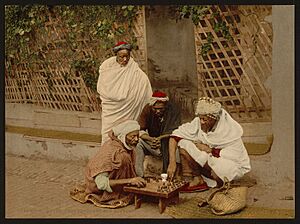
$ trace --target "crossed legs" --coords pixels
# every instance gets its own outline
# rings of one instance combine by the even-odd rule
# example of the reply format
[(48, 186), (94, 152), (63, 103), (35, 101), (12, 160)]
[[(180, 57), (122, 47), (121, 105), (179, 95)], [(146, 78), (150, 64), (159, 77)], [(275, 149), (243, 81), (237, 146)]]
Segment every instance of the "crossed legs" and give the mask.
[(182, 176), (190, 181), (190, 186), (193, 186), (204, 183), (204, 181), (201, 175), (216, 180), (217, 184), (218, 188), (219, 187), (223, 185), (223, 181), (220, 179), (206, 162), (203, 167), (193, 159), (185, 149), (181, 148), (180, 149), (180, 156), (182, 172)]

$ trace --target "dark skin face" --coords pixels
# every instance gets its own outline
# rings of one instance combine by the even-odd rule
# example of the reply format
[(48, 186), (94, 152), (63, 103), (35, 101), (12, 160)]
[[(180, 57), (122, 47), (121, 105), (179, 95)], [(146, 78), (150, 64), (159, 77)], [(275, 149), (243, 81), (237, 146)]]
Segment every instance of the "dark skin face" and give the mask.
[(123, 50), (119, 50), (116, 54), (117, 59), (116, 57), (116, 59), (118, 63), (122, 66), (126, 66), (128, 64), (130, 57), (130, 51), (126, 49), (121, 49)]
[(166, 104), (165, 102), (161, 102), (157, 101), (152, 107), (152, 111), (153, 111), (155, 116), (160, 117), (162, 117), (164, 114), (166, 108)]
[(208, 133), (214, 126), (217, 121), (218, 120), (212, 119), (214, 118), (209, 117), (206, 115), (199, 115), (201, 126), (202, 131), (205, 131), (203, 132)]
[(132, 132), (131, 132), (126, 135), (125, 140), (126, 144), (131, 148), (136, 146), (139, 140), (139, 130), (137, 130)]

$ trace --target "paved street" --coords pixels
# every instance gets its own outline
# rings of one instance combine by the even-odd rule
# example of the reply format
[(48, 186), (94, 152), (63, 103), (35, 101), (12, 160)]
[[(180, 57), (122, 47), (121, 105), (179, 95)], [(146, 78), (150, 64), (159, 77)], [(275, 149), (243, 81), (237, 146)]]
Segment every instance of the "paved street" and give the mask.
[[(140, 209), (135, 209), (133, 204), (124, 208), (114, 209), (107, 209), (99, 208), (91, 204), (82, 204), (73, 200), (69, 196), (69, 189), (76, 183), (83, 181), (83, 171), (86, 161), (52, 161), (33, 157), (28, 158), (10, 155), (6, 155), (5, 194), (6, 192), (5, 215), (6, 218), (173, 218), (165, 213), (160, 214), (158, 208), (158, 204), (151, 202), (143, 203)], [(256, 185), (249, 188), (248, 205), (260, 207), (264, 207), (284, 209), (294, 209), (294, 199), (287, 198), (283, 200), (282, 198), (293, 194), (292, 183), (285, 182), (282, 186), (270, 186), (260, 187)], [(181, 194), (180, 197), (185, 199), (191, 197), (196, 197), (204, 193)]]
[(165, 214), (159, 214), (158, 205), (154, 203), (144, 203), (140, 209), (135, 210), (133, 205), (128, 206), (120, 209), (105, 209), (99, 208), (90, 204), (82, 204), (73, 200), (69, 196), (69, 190), (76, 182), (80, 182), (83, 176), (83, 170), (84, 166), (83, 162), (76, 163), (73, 161), (48, 161), (44, 159), (18, 157), (6, 155), (6, 172), (5, 191), (6, 195), (5, 214), (6, 218), (113, 218), (171, 218)]

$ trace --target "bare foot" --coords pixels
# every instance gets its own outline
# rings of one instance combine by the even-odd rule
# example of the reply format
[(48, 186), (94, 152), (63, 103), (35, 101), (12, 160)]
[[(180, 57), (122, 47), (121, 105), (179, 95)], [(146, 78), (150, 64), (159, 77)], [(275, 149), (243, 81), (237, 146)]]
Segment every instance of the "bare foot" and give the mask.
[(205, 183), (204, 182), (203, 178), (200, 176), (195, 176), (191, 182), (190, 182), (189, 186), (192, 186), (190, 187), (195, 186), (201, 184)]

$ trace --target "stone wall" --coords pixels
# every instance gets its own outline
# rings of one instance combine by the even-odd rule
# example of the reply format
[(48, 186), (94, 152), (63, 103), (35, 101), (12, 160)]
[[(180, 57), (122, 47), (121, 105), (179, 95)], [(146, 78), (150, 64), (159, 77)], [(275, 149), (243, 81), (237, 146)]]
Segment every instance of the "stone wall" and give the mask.
[(279, 177), (286, 177), (295, 181), (295, 103), (295, 91), (294, 87), (295, 75), (295, 63), (294, 28), (294, 23), (295, 19), (294, 6), (286, 6), (273, 6), (273, 17), (274, 31), (273, 66), (272, 89), (272, 102), (273, 108), (272, 118), (274, 138), (274, 144), (271, 152), (273, 168)]
[(31, 104), (5, 103), (5, 124), (8, 125), (23, 127), (43, 129), (47, 130), (66, 131), (78, 133), (91, 134), (101, 134), (101, 112), (82, 112), (70, 111), (51, 109), (41, 107)]
[(294, 17), (294, 6), (285, 6), (280, 5), (272, 7), (272, 17), (268, 18), (272, 21), (274, 33), (273, 48), (273, 57), (272, 88), (272, 130), (274, 137), (273, 144), (270, 153), (263, 156), (252, 156), (252, 173), (259, 177), (259, 181), (269, 185), (277, 184), (281, 182), (286, 182), (295, 183), (295, 120), (294, 107), (295, 109), (294, 82), (295, 74), (294, 67), (295, 63), (294, 58)]
[[(32, 128), (40, 130), (50, 130), (62, 132), (79, 133), (84, 134), (97, 135), (101, 134), (101, 113), (82, 112), (68, 111), (51, 109), (47, 109), (31, 104), (21, 104), (5, 103), (5, 125), (10, 126), (28, 128)], [(96, 153), (100, 146), (100, 142), (94, 142), (82, 140), (71, 140), (67, 138), (60, 138), (53, 136), (39, 137), (22, 133), (18, 133), (6, 131), (5, 136), (5, 153), (28, 157), (34, 157), (64, 160), (87, 160)]]
[[(192, 21), (188, 19), (178, 20), (177, 22), (168, 15), (168, 6), (154, 6), (146, 11), (146, 35), (147, 41), (148, 63), (148, 75), (152, 82), (154, 87), (162, 85), (170, 86), (178, 84), (182, 86), (187, 86), (190, 88), (197, 88), (196, 61), (195, 57), (194, 34), (193, 25)], [(191, 83), (194, 86), (190, 86)]]

